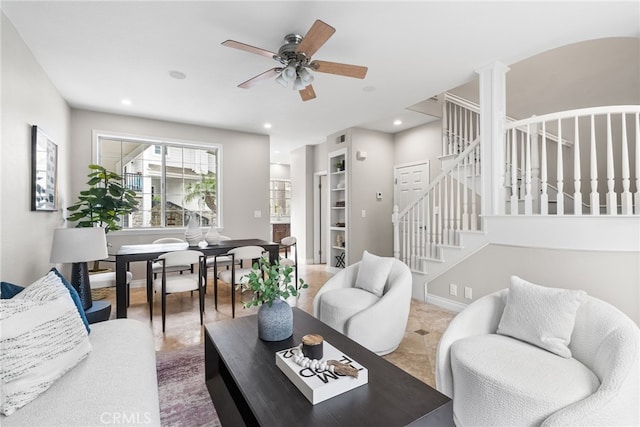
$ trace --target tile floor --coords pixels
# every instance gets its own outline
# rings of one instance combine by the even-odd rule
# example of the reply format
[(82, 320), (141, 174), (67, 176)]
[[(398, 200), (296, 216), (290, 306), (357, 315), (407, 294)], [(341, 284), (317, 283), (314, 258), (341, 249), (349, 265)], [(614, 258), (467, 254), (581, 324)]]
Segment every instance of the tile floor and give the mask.
[[(456, 313), (430, 304), (412, 300), (410, 314), (405, 337), (397, 351), (383, 357), (392, 363), (430, 385), (434, 387), (435, 355), (438, 341), (449, 323)], [(154, 317), (151, 323), (154, 332), (156, 351), (168, 351), (203, 343), (203, 327), (199, 325), (198, 302), (197, 293), (192, 298), (188, 292), (168, 296), (168, 309), (165, 334), (161, 328), (161, 311), (160, 298), (154, 298)], [(299, 274), (309, 285), (308, 289), (302, 291), (300, 298), (291, 300), (290, 304), (297, 306), (308, 313), (312, 313), (312, 301), (317, 291), (332, 274), (326, 271), (325, 265), (301, 265)], [(204, 324), (231, 318), (230, 288), (223, 283), (219, 287), (218, 310), (214, 310), (212, 278), (210, 281), (205, 304)], [(127, 317), (149, 322), (149, 313), (144, 288), (132, 288), (131, 299)], [(239, 292), (236, 299), (236, 316), (243, 316), (256, 313), (258, 308), (244, 309), (239, 301)], [(115, 291), (112, 287), (106, 297), (115, 304)], [(111, 318), (115, 317), (113, 308)]]

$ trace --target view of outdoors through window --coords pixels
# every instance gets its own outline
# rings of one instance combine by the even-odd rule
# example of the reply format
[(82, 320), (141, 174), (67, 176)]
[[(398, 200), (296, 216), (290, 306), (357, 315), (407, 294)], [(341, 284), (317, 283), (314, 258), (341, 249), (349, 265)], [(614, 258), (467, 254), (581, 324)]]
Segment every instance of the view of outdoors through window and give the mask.
[(270, 180), (270, 217), (283, 217), (290, 216), (291, 192), (291, 182), (288, 180)]
[(195, 146), (169, 142), (154, 142), (102, 136), (98, 138), (98, 163), (106, 168), (123, 176), (124, 186), (135, 191), (139, 202), (138, 211), (123, 219), (123, 228), (185, 227), (189, 211), (194, 212), (200, 226), (220, 226), (218, 213), (220, 208), (218, 187), (220, 183), (218, 174), (220, 158), (220, 148), (215, 146)]

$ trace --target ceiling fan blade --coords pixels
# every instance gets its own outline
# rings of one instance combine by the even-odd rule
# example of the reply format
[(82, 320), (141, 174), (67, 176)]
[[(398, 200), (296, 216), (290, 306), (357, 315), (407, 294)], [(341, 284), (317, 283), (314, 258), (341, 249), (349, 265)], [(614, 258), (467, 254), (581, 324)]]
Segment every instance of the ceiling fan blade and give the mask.
[(282, 70), (282, 68), (275, 67), (277, 68), (270, 69), (238, 85), (238, 87), (243, 88), (251, 88), (256, 84), (264, 80), (269, 79), (279, 74)]
[(364, 79), (368, 70), (368, 67), (347, 64), (324, 61), (313, 61), (310, 65), (314, 71), (333, 74), (355, 78)]
[(252, 53), (259, 55), (264, 56), (271, 59), (276, 55), (276, 53), (260, 48), (243, 43), (232, 40), (227, 40), (223, 42), (222, 41), (222, 45), (229, 47), (234, 48)]
[(316, 20), (310, 29), (299, 44), (296, 50), (297, 53), (304, 53), (309, 59), (336, 31), (334, 28), (320, 20)]
[(316, 95), (312, 85), (309, 85), (303, 89), (299, 91), (301, 97), (303, 101), (307, 101), (316, 98)]

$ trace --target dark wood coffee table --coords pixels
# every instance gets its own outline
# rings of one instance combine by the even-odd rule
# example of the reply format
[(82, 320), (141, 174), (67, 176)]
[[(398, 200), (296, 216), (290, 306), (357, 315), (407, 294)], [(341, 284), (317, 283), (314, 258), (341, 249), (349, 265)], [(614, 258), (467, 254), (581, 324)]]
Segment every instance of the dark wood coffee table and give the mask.
[[(294, 307), (294, 332), (292, 338), (278, 342), (265, 342), (258, 339), (256, 315), (208, 324), (205, 328), (205, 377), (208, 390), (223, 425), (234, 426), (357, 426), (446, 426), (453, 425), (452, 400), (299, 309)], [(313, 406), (275, 364), (275, 352), (300, 344), (303, 334), (318, 333), (330, 343), (368, 369), (368, 384), (314, 405)]]

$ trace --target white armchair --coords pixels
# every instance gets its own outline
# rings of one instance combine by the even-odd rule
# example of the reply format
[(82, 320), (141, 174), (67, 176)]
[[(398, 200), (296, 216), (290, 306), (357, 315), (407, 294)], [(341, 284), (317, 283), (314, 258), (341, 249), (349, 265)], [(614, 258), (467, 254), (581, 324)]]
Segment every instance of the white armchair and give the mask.
[(572, 353), (567, 359), (523, 341), (496, 334), (505, 308), (509, 288), (479, 299), (468, 306), (453, 319), (440, 341), (436, 358), (436, 385), (438, 390), (453, 399), (454, 420), (457, 426), (510, 425), (574, 426), (601, 425), (640, 425), (639, 395), (639, 364), (640, 342), (638, 326), (618, 309), (596, 298), (587, 296), (577, 309), (575, 323), (568, 347)]
[(412, 277), (409, 268), (401, 261), (393, 259), (393, 263), (386, 279), (381, 298), (368, 291), (354, 287), (362, 262), (355, 263), (338, 272), (322, 286), (314, 298), (313, 305), (315, 317), (372, 351), (380, 355), (388, 354), (398, 347), (404, 336), (409, 314), (411, 297)]

